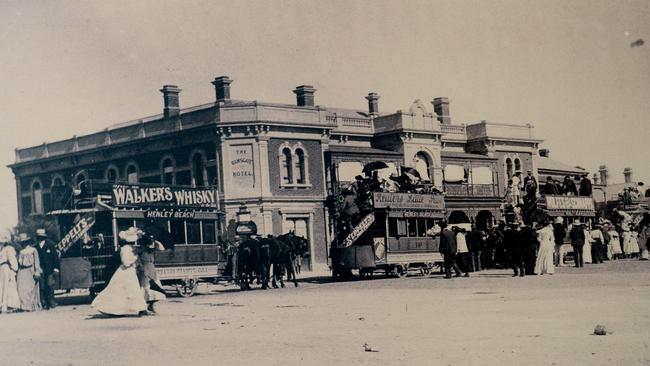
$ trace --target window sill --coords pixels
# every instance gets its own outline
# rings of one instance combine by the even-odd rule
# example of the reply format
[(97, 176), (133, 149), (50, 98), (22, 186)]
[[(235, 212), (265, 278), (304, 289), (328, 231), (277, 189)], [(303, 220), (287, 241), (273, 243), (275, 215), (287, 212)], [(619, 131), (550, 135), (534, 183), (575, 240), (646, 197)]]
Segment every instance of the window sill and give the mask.
[(310, 188), (313, 186), (310, 184), (297, 184), (293, 183), (295, 184), (284, 184), (280, 185), (280, 188), (289, 189), (305, 189)]

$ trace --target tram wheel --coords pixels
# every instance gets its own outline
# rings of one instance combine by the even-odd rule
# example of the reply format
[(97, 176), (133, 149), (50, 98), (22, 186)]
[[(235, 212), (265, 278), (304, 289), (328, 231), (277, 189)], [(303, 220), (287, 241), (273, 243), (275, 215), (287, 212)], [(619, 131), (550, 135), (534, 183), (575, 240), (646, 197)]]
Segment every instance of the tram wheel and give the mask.
[(181, 283), (176, 285), (176, 290), (178, 294), (182, 297), (192, 297), (195, 292), (197, 284), (197, 281), (194, 279), (189, 279), (185, 280), (182, 280)]
[(359, 273), (361, 279), (371, 279), (373, 276), (374, 270), (372, 269), (361, 269)]
[(408, 266), (406, 265), (403, 266), (399, 265), (394, 267), (393, 274), (399, 278), (405, 278), (408, 274)]

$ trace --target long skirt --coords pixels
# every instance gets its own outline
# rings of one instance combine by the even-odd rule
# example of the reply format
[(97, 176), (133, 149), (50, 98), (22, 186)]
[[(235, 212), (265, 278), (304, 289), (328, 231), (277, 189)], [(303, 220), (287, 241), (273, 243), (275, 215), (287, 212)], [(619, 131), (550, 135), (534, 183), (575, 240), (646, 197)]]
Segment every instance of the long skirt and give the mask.
[(97, 295), (91, 305), (93, 308), (102, 313), (112, 315), (136, 315), (147, 309), (143, 291), (138, 280), (135, 267), (133, 266), (128, 267), (120, 266), (116, 271), (105, 289)]
[(15, 272), (10, 269), (9, 265), (7, 263), (0, 265), (0, 312), (6, 312), (10, 309), (16, 309), (20, 308), (20, 301), (17, 289), (16, 276)]
[(555, 247), (553, 242), (546, 243), (541, 243), (537, 255), (534, 272), (536, 274), (545, 274), (543, 273), (554, 274), (554, 251)]
[(583, 246), (583, 262), (586, 263), (592, 263), (592, 251), (591, 253), (592, 247), (591, 249), (592, 246), (590, 242), (585, 242), (585, 243)]
[(20, 309), (24, 311), (37, 311), (42, 309), (39, 283), (37, 279), (35, 279), (35, 272), (31, 266), (27, 268), (20, 268), (17, 273), (17, 288), (20, 301)]

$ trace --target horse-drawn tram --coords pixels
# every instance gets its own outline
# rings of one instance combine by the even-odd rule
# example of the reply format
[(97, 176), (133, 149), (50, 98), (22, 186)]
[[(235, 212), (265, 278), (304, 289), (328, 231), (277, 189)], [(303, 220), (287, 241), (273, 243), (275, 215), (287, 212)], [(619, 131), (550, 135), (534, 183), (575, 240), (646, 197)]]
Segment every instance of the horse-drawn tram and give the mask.
[(59, 209), (48, 214), (55, 219), (61, 238), (57, 246), (62, 255), (60, 289), (72, 289), (87, 288), (93, 293), (100, 291), (108, 282), (119, 264), (119, 246), (117, 233), (133, 226), (153, 235), (155, 239), (161, 241), (167, 249), (155, 253), (155, 263), (162, 284), (175, 287), (181, 296), (192, 296), (199, 281), (218, 281), (225, 265), (225, 259), (219, 245), (222, 231), (222, 213), (218, 208), (217, 191), (210, 187), (197, 188), (176, 186), (144, 185), (125, 185), (118, 184), (106, 186), (92, 197), (75, 203), (75, 208)]
[(438, 194), (424, 193), (373, 192), (366, 208), (361, 210), (358, 221), (353, 215), (346, 214), (346, 198), (345, 193), (341, 196), (336, 210), (337, 230), (339, 234), (332, 244), (331, 252), (333, 278), (337, 279), (350, 275), (352, 270), (358, 270), (361, 277), (369, 277), (377, 272), (404, 277), (411, 271), (418, 271), (423, 274), (428, 273), (433, 265), (443, 261), (439, 251), (439, 240), (436, 235), (437, 223), (444, 219), (444, 197)]

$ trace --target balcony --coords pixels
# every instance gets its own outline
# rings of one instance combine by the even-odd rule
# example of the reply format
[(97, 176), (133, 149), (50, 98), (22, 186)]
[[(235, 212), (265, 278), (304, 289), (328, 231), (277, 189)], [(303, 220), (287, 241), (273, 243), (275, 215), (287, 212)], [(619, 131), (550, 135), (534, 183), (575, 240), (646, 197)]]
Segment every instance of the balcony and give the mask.
[(447, 197), (498, 197), (498, 186), (491, 184), (485, 184), (445, 183), (444, 188)]

